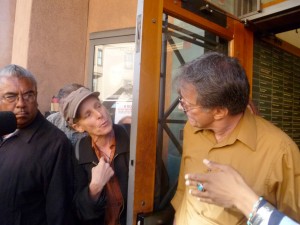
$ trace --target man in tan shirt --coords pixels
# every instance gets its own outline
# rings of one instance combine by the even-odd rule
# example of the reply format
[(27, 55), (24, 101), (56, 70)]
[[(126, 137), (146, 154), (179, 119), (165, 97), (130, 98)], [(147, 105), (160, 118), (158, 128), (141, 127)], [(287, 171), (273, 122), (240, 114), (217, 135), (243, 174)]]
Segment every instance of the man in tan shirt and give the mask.
[[(188, 122), (185, 127), (184, 134), (183, 152), (181, 163), (178, 186), (172, 204), (176, 212), (174, 224), (181, 225), (213, 225), (217, 224), (228, 225), (246, 224), (247, 218), (235, 208), (226, 208), (202, 202), (190, 194), (190, 187), (186, 186), (184, 176), (189, 173), (208, 173), (207, 168), (201, 163), (204, 158), (221, 163), (228, 164), (237, 170), (258, 195), (262, 196), (280, 210), (295, 220), (300, 221), (300, 156), (298, 147), (289, 136), (266, 120), (251, 113), (247, 108), (249, 96), (249, 84), (245, 73), (236, 59), (217, 53), (207, 53), (183, 67), (177, 81), (181, 107), (188, 117)], [(199, 186), (199, 191), (205, 191), (205, 182)], [(231, 190), (234, 192), (239, 190)]]

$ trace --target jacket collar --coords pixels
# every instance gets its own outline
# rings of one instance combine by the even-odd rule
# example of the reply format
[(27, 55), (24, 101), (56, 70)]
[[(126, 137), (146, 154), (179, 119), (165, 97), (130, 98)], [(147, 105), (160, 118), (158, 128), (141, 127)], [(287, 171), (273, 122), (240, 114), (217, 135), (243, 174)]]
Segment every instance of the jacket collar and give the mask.
[[(92, 147), (92, 141), (90, 136), (81, 139), (79, 145), (79, 158), (78, 162), (79, 164), (83, 164), (95, 162), (98, 162), (98, 159)], [(115, 135), (116, 146), (115, 157), (120, 154), (127, 153), (129, 153), (129, 135), (125, 129), (125, 128), (119, 125), (113, 124), (113, 128)]]
[(41, 114), (39, 110), (35, 118), (32, 123), (28, 126), (24, 128), (18, 130), (16, 136), (18, 136), (27, 143), (29, 143), (33, 136), (39, 128), (40, 127), (43, 125), (46, 120), (42, 114)]

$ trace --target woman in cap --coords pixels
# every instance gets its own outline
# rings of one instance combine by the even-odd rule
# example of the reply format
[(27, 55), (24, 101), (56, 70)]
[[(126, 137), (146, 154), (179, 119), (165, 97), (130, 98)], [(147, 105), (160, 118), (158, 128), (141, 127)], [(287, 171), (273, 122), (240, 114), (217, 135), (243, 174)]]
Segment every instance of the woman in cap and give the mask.
[(126, 225), (126, 214), (128, 174), (129, 150), (129, 137), (128, 132), (123, 126), (113, 124), (110, 116), (107, 110), (101, 103), (98, 97), (100, 92), (92, 92), (86, 88), (82, 87), (68, 95), (63, 102), (63, 110), (64, 116), (69, 126), (79, 132), (87, 132), (88, 136), (83, 138), (76, 143), (74, 156), (75, 168), (75, 189), (74, 204), (77, 215), (82, 224), (96, 225), (114, 225), (119, 224)]

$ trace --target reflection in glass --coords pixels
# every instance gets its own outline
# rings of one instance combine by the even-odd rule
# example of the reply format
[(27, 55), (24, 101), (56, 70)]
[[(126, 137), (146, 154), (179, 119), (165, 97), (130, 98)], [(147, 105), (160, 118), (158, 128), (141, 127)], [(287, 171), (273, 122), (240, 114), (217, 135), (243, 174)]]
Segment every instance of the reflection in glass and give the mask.
[[(109, 111), (115, 123), (119, 123), (115, 119), (119, 120), (121, 115), (125, 110), (120, 107), (122, 106), (126, 107), (126, 112), (131, 115), (131, 108), (129, 113), (128, 107), (131, 106), (132, 98), (133, 77), (133, 73), (134, 51), (134, 43), (133, 42), (129, 43), (123, 43), (100, 45), (96, 45), (94, 50), (95, 54), (94, 57), (93, 80), (93, 91), (100, 91), (100, 98)], [(118, 104), (119, 108), (116, 108), (116, 102), (131, 102), (128, 104)], [(117, 117), (115, 113), (119, 113)]]

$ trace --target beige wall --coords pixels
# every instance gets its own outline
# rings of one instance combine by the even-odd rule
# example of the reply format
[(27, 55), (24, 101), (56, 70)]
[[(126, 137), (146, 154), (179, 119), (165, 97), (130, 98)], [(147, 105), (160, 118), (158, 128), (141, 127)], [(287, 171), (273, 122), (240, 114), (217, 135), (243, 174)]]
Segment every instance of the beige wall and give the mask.
[(46, 1), (36, 0), (17, 0), (16, 14), (13, 47), (12, 62), (23, 66), (29, 69), (37, 78), (39, 95), (38, 94), (39, 108), (43, 112), (50, 110), (50, 103), (52, 96), (56, 94), (60, 88), (66, 84), (75, 82), (83, 84), (85, 71), (85, 58), (88, 9), (88, 1), (84, 0), (50, 0)]
[(11, 61), (12, 63), (20, 65), (28, 69), (27, 65), (28, 59), (29, 37), (30, 33), (31, 12), (32, 0), (24, 1), (26, 0), (17, 0), (16, 3), (15, 15), (14, 30), (13, 40), (12, 53), (12, 57)]
[(0, 0), (0, 29), (1, 27), (0, 36), (0, 67), (2, 67), (6, 65), (11, 63), (12, 49), (13, 31), (14, 29), (15, 11), (16, 0)]
[(37, 77), (39, 96), (38, 94), (39, 107), (42, 113), (46, 111), (50, 110), (50, 103), (52, 96), (58, 92), (59, 88), (68, 83), (76, 82), (89, 86), (87, 82), (89, 38), (90, 33), (131, 27), (135, 27), (135, 23), (137, 4), (137, 0), (127, 0), (129, 1), (117, 0), (110, 1), (104, 0), (0, 0), (0, 22), (1, 27), (0, 38), (0, 67), (10, 63), (15, 63), (27, 68)]
[(137, 0), (125, 0), (127, 1), (121, 0), (90, 0), (89, 9), (89, 15), (88, 32), (91, 33), (101, 31), (117, 29), (132, 27), (135, 27), (136, 20)]

